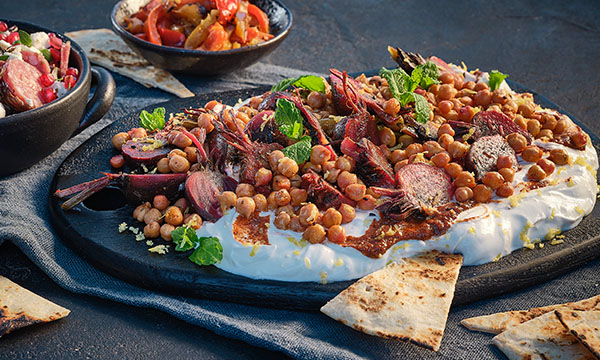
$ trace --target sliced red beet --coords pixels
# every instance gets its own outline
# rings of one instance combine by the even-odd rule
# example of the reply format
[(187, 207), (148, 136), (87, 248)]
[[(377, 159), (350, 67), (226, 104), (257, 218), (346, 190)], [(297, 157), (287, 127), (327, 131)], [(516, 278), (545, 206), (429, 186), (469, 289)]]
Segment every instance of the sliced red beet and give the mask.
[(531, 134), (512, 121), (508, 116), (500, 112), (494, 111), (483, 111), (475, 114), (472, 120), (472, 123), (475, 127), (475, 131), (474, 135), (476, 139), (485, 136), (489, 136), (498, 134), (504, 137), (512, 133), (518, 133), (524, 136), (527, 140), (528, 144), (531, 144), (533, 138)]
[(357, 206), (355, 202), (346, 196), (320, 176), (312, 170), (310, 170), (302, 176), (302, 181), (301, 185), (303, 189), (307, 190), (308, 194), (308, 199), (317, 205), (321, 210), (325, 210), (329, 208), (333, 208), (337, 209), (343, 203), (353, 206)]
[[(154, 167), (158, 161), (169, 153), (170, 149), (166, 147), (162, 147), (155, 149), (149, 148), (150, 144), (140, 141), (128, 140), (122, 147), (122, 152), (126, 162), (130, 167), (135, 168), (141, 167), (143, 165), (147, 167)], [(146, 145), (146, 150), (143, 149)]]
[(288, 138), (280, 132), (278, 127), (274, 119), (274, 111), (270, 110), (266, 110), (260, 112), (251, 119), (247, 124), (245, 128), (245, 132), (249, 136), (251, 140), (264, 143), (278, 143), (284, 146), (288, 146)]
[(339, 121), (336, 125), (333, 132), (333, 140), (342, 140), (347, 137), (355, 141), (358, 141), (363, 138), (371, 140), (374, 144), (379, 145), (380, 141), (377, 130), (377, 126), (373, 117), (365, 112), (363, 113), (357, 114), (346, 117)]
[(390, 188), (395, 188), (395, 181), (393, 171), (386, 156), (380, 148), (364, 137), (358, 143), (348, 137), (341, 142), (341, 150), (344, 154), (353, 158), (356, 162), (355, 172), (367, 186), (376, 186)]
[(0, 79), (0, 102), (9, 106), (15, 111), (20, 112), (36, 108), (43, 105), (43, 101), (41, 97), (41, 92), (42, 88), (38, 80), (42, 74), (37, 68), (22, 60), (18, 59), (11, 59), (5, 63), (0, 72), (2, 76)]
[(24, 61), (35, 67), (43, 74), (47, 74), (51, 72), (51, 68), (48, 62), (42, 54), (30, 51), (22, 51), (21, 54)]
[(223, 215), (217, 196), (224, 191), (234, 191), (237, 185), (236, 181), (230, 177), (208, 169), (195, 172), (189, 175), (185, 184), (185, 189), (186, 197), (194, 209), (203, 219), (214, 222), (221, 218)]
[(472, 171), (476, 174), (476, 179), (479, 180), (488, 172), (497, 170), (497, 161), (499, 156), (506, 155), (512, 159), (513, 166), (516, 170), (516, 164), (518, 164), (515, 153), (515, 152), (502, 135), (495, 135), (491, 136), (484, 136), (477, 139), (471, 146), (466, 158), (466, 169)]
[(121, 176), (126, 197), (131, 203), (138, 204), (147, 201), (151, 201), (157, 195), (164, 195), (171, 200), (176, 198), (179, 191), (179, 187), (187, 178), (187, 173), (178, 173), (176, 174), (125, 174)]

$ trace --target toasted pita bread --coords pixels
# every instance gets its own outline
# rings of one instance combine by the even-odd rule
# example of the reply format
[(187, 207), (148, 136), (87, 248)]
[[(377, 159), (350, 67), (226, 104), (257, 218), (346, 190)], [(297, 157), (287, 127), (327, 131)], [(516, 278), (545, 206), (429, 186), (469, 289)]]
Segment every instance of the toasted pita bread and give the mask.
[(462, 255), (446, 254), (434, 250), (421, 256), (405, 259), (398, 263), (394, 263), (359, 280), (334, 298), (320, 309), (323, 313), (355, 329), (371, 335), (408, 341), (435, 351), (439, 349), (453, 296), (458, 275), (462, 262)]
[(594, 360), (595, 358), (564, 326), (559, 320), (554, 312), (549, 312), (540, 316), (516, 326), (512, 327), (493, 338), (492, 343), (496, 346), (510, 359), (569, 359)]
[(461, 324), (471, 330), (473, 330), (498, 334), (507, 329), (535, 318), (551, 311), (564, 309), (569, 310), (579, 310), (583, 311), (596, 310), (600, 310), (600, 294), (594, 297), (575, 302), (552, 305), (529, 309), (531, 310), (513, 311), (498, 313), (465, 319), (461, 320)]
[(156, 87), (181, 97), (190, 97), (195, 95), (189, 90), (171, 74), (165, 70), (159, 69), (153, 66), (146, 60), (131, 50), (125, 42), (112, 31), (108, 29), (91, 29), (76, 31), (65, 34), (72, 39), (83, 48), (91, 62), (97, 64), (115, 72), (130, 78), (148, 87)]
[(16, 329), (37, 323), (53, 321), (67, 316), (71, 311), (53, 303), (33, 293), (4, 277), (0, 276), (0, 336), (8, 333)]
[(585, 346), (591, 353), (595, 355), (597, 359), (600, 359), (600, 311), (586, 311), (564, 310), (557, 310), (555, 313), (563, 325), (569, 330), (571, 334), (575, 336), (579, 342)]

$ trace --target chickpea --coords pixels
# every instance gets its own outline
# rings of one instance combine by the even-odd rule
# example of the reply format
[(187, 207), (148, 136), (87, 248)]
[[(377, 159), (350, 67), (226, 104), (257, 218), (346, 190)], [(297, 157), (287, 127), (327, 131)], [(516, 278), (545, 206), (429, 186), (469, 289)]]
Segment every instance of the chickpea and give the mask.
[(145, 226), (143, 230), (144, 236), (144, 237), (150, 239), (158, 238), (160, 234), (160, 224), (157, 222), (153, 222), (146, 225)]
[(447, 133), (445, 133), (438, 137), (438, 142), (444, 149), (448, 149), (449, 145), (454, 142), (454, 137)]
[(446, 115), (445, 113), (445, 118), (448, 120), (452, 121), (456, 121), (459, 119), (459, 115), (457, 111), (455, 110), (450, 110)]
[(271, 181), (273, 176), (271, 170), (267, 169), (263, 167), (258, 170), (255, 175), (255, 185), (259, 187), (261, 186), (268, 185)]
[(523, 159), (525, 161), (534, 163), (541, 159), (543, 152), (538, 146), (534, 145), (528, 145), (523, 151), (521, 155)]
[(330, 242), (340, 244), (344, 242), (346, 238), (346, 232), (344, 228), (340, 225), (334, 225), (328, 229), (327, 236)]
[(529, 179), (535, 181), (539, 181), (545, 178), (547, 175), (543, 169), (539, 166), (539, 165), (535, 164), (529, 168), (527, 175)]
[(330, 157), (331, 157), (331, 153), (325, 146), (321, 145), (315, 145), (312, 149), (310, 157), (310, 162), (316, 165), (322, 165), (328, 161), (329, 161)]
[(305, 163), (302, 168), (304, 172), (308, 172), (310, 170), (319, 173), (322, 171), (322, 167), (321, 165), (313, 164), (313, 163), (309, 161)]
[(253, 187), (252, 185), (245, 183), (241, 183), (239, 184), (238, 184), (235, 191), (238, 198), (243, 197), (252, 197), (255, 193), (254, 185)]
[(439, 126), (437, 134), (439, 138), (443, 134), (447, 134), (453, 137), (455, 134), (455, 132), (451, 125), (447, 123), (445, 123)]
[(384, 102), (383, 106), (384, 112), (388, 114), (393, 116), (397, 114), (400, 111), (401, 107), (400, 103), (394, 98), (390, 98), (390, 99)]
[(326, 232), (322, 225), (317, 224), (307, 227), (303, 234), (303, 239), (304, 239), (313, 244), (320, 243), (321, 243), (325, 240)]
[(191, 139), (183, 133), (179, 132), (173, 139), (172, 144), (180, 148), (185, 148), (191, 146), (193, 143)]
[(278, 208), (278, 206), (277, 202), (275, 198), (275, 192), (272, 192), (268, 195), (267, 200), (267, 205), (269, 210), (274, 210)]
[(543, 114), (542, 117), (542, 122), (543, 124), (542, 129), (548, 129), (553, 130), (555, 129), (558, 122), (558, 121), (554, 116), (547, 114)]
[(328, 161), (323, 164), (322, 165), (322, 171), (325, 173), (331, 171), (335, 169), (335, 161)]
[(190, 167), (190, 163), (187, 159), (183, 157), (178, 155), (175, 155), (169, 159), (169, 167), (173, 172), (178, 173), (184, 173), (188, 171)]
[(161, 211), (167, 208), (169, 204), (169, 201), (165, 195), (156, 195), (153, 199), (153, 207)]
[(292, 188), (290, 192), (291, 202), (292, 206), (299, 206), (307, 201), (308, 194), (306, 190), (297, 188)]
[(503, 177), (499, 172), (491, 171), (487, 173), (482, 177), (482, 183), (490, 187), (491, 189), (496, 190), (501, 186), (504, 182), (505, 181)]
[(439, 100), (448, 100), (452, 99), (456, 95), (457, 91), (452, 84), (442, 84), (439, 89), (437, 95), (437, 96)]
[(393, 164), (396, 164), (398, 162), (407, 158), (406, 153), (404, 150), (398, 150), (391, 151), (390, 160)]
[(444, 167), (445, 171), (454, 179), (455, 179), (461, 174), (463, 170), (461, 165), (455, 162), (451, 162)]
[(208, 113), (202, 113), (198, 118), (198, 127), (200, 128), (204, 128), (207, 134), (214, 130), (214, 123), (215, 119), (214, 116)]
[(295, 187), (297, 188), (301, 186), (301, 184), (302, 180), (300, 175), (298, 173), (291, 178), (290, 179), (290, 187)]
[(509, 97), (507, 93), (504, 89), (498, 88), (492, 92), (492, 101), (497, 104), (503, 105), (507, 103), (509, 101)]
[(152, 222), (157, 222), (162, 223), (162, 214), (160, 210), (154, 208), (150, 208), (145, 214), (143, 219), (146, 224), (150, 224)]
[(473, 99), (469, 96), (463, 96), (459, 98), (459, 100), (463, 105), (468, 106), (472, 106), (474, 104)]
[(520, 153), (521, 152), (526, 148), (527, 144), (527, 139), (522, 135), (518, 133), (512, 133), (507, 136), (507, 141), (516, 153)]
[(518, 109), (518, 105), (512, 100), (508, 100), (502, 107), (502, 109), (505, 114), (514, 114), (516, 113)]
[(112, 137), (112, 144), (115, 149), (121, 151), (122, 147), (127, 141), (131, 139), (130, 135), (125, 132), (121, 132), (116, 134)]
[(241, 197), (237, 199), (236, 204), (236, 211), (241, 215), (247, 218), (251, 218), (255, 211), (256, 207), (254, 200), (250, 197)]
[(434, 164), (434, 165), (438, 167), (443, 168), (447, 165), (448, 165), (451, 159), (449, 154), (447, 152), (443, 151), (443, 152), (438, 153), (431, 158), (431, 160)]
[(489, 85), (487, 83), (481, 82), (477, 82), (479, 83), (476, 83), (473, 89), (473, 90), (477, 91), (484, 90), (489, 90)]
[(336, 168), (329, 171), (325, 172), (324, 177), (328, 182), (332, 183), (336, 183), (338, 177), (341, 172), (342, 171)]
[(319, 211), (316, 205), (312, 203), (308, 203), (300, 208), (298, 215), (300, 219), (300, 223), (305, 226), (311, 225), (315, 223), (317, 220), (319, 215)]
[(200, 137), (201, 129), (202, 128), (196, 127), (192, 129), (188, 132), (191, 134), (196, 138), (198, 139)]
[(145, 214), (152, 208), (150, 202), (146, 202), (134, 208), (133, 216), (137, 221), (142, 222), (143, 222)]
[(561, 119), (559, 120), (558, 120), (556, 125), (552, 132), (555, 134), (561, 134), (567, 129), (569, 125), (566, 119)]
[(223, 212), (235, 206), (237, 201), (237, 196), (234, 192), (230, 191), (224, 191), (224, 192), (220, 194), (217, 198), (220, 204), (221, 208)]
[(188, 203), (186, 198), (181, 198), (177, 200), (176, 201), (173, 205), (178, 207), (183, 211), (185, 211), (188, 207)]
[(277, 171), (278, 169), (279, 160), (283, 159), (285, 156), (283, 152), (279, 150), (276, 150), (271, 152), (268, 156), (269, 163), (271, 168), (273, 171)]
[(344, 157), (339, 157), (336, 161), (335, 165), (338, 170), (350, 172), (354, 169), (354, 165), (353, 161), (349, 160), (352, 159), (346, 156), (342, 156)]
[(398, 139), (398, 143), (403, 145), (404, 148), (408, 147), (411, 144), (415, 142), (415, 140), (412, 136), (405, 134), (401, 135), (400, 135)]
[(422, 145), (418, 143), (413, 143), (408, 146), (405, 151), (407, 157), (423, 152), (423, 145)]
[(255, 203), (256, 210), (261, 212), (266, 211), (268, 210), (268, 206), (267, 199), (263, 194), (257, 194), (253, 196), (253, 199)]
[(341, 204), (338, 210), (342, 216), (342, 223), (344, 224), (349, 223), (353, 221), (355, 217), (355, 208), (347, 204), (343, 203), (344, 204)]
[(512, 167), (516, 164), (513, 163), (513, 158), (507, 155), (500, 155), (497, 160), (497, 167), (498, 169), (507, 168), (514, 168)]
[(379, 130), (379, 134), (380, 142), (385, 145), (389, 147), (392, 147), (396, 145), (396, 136), (394, 132), (389, 128), (384, 126)]
[(454, 84), (454, 76), (452, 73), (448, 72), (442, 72), (444, 73), (440, 74), (439, 79), (443, 84)]
[(171, 172), (171, 170), (169, 166), (169, 159), (165, 157), (165, 158), (160, 159), (157, 163), (157, 170), (158, 172), (163, 174)]
[(567, 153), (562, 149), (552, 149), (551, 151), (550, 149), (549, 159), (557, 165), (566, 165), (569, 161), (569, 157)]
[(524, 130), (528, 129), (527, 128), (527, 121), (529, 121), (522, 116), (523, 115), (517, 114), (515, 117), (514, 121), (518, 126)]
[(456, 201), (461, 202), (465, 202), (472, 198), (473, 196), (473, 191), (471, 188), (467, 187), (460, 187), (456, 188), (454, 196), (455, 196)]
[(470, 146), (466, 144), (462, 143), (458, 141), (454, 141), (454, 142), (448, 145), (448, 152), (453, 159), (460, 159), (464, 158), (469, 150)]
[(342, 223), (342, 216), (340, 212), (333, 208), (330, 208), (322, 215), (321, 220), (322, 224), (327, 228), (331, 228), (332, 226), (339, 225)]
[(438, 91), (439, 91), (440, 85), (438, 84), (434, 84), (430, 86), (428, 90), (429, 92), (435, 95), (437, 95)]
[(259, 106), (263, 99), (261, 96), (256, 96), (249, 99), (249, 106), (254, 109), (258, 109)]
[(277, 208), (275, 212), (276, 216), (277, 215), (282, 212), (285, 212), (289, 214), (290, 216), (295, 215), (294, 207), (292, 205), (288, 204), (289, 205), (282, 206)]
[(538, 135), (541, 129), (541, 125), (539, 121), (534, 119), (530, 119), (527, 123), (527, 131), (530, 133), (535, 137)]
[(291, 197), (287, 189), (281, 189), (275, 192), (275, 200), (278, 206), (283, 206), (289, 204), (291, 200)]
[(273, 190), (276, 191), (283, 189), (287, 190), (291, 188), (291, 183), (290, 179), (282, 175), (276, 175), (273, 177), (272, 186)]
[(514, 192), (514, 187), (509, 183), (504, 183), (503, 185), (499, 187), (496, 191), (496, 193), (498, 196), (506, 198), (512, 196)]
[(357, 178), (356, 174), (351, 173), (347, 171), (342, 171), (338, 176), (337, 181), (338, 185), (343, 192), (347, 186), (352, 184), (356, 184), (357, 182)]
[(166, 223), (160, 227), (160, 235), (162, 239), (166, 241), (172, 241), (171, 232), (176, 229), (175, 228), (173, 225)]
[(132, 128), (132, 129), (128, 131), (128, 135), (129, 135), (131, 139), (142, 138), (143, 138), (147, 137), (147, 133), (145, 129), (143, 128)]
[(202, 226), (203, 222), (202, 217), (201, 219), (200, 215), (193, 213), (195, 214), (187, 214), (184, 218), (184, 224), (188, 226), (189, 226), (195, 230), (197, 230)]
[(294, 175), (298, 173), (299, 169), (299, 167), (297, 163), (293, 160), (287, 157), (283, 157), (285, 158), (280, 159), (277, 168), (279, 172), (280, 173), (285, 176), (289, 178), (293, 177)]
[(462, 171), (457, 177), (454, 182), (455, 187), (461, 187), (466, 186), (472, 188), (476, 185), (476, 182), (474, 177), (470, 172), (466, 171)]
[(192, 163), (196, 163), (198, 158), (198, 148), (191, 146), (189, 146), (184, 148), (184, 152), (186, 155), (186, 159)]
[(344, 191), (347, 196), (351, 199), (355, 201), (358, 201), (364, 197), (366, 193), (366, 187), (365, 185), (357, 184), (350, 184), (346, 186)]
[(168, 155), (168, 159), (170, 159), (175, 156), (180, 156), (186, 159), (187, 159), (187, 155), (183, 150), (179, 149), (174, 149), (170, 151)]
[(588, 137), (587, 136), (584, 132), (580, 131), (577, 132), (572, 134), (571, 134), (570, 138), (576, 148), (580, 148), (585, 147), (588, 141)]
[(480, 90), (474, 95), (473, 100), (475, 105), (477, 106), (481, 106), (486, 107), (490, 104), (492, 99), (490, 91), (487, 89), (483, 89), (485, 90)]
[(394, 172), (396, 172), (400, 170), (403, 167), (409, 164), (409, 159), (405, 159), (400, 161), (394, 165)]
[(471, 122), (472, 119), (475, 114), (475, 109), (472, 107), (468, 105), (461, 107), (458, 113), (458, 117), (460, 121), (467, 122)]
[(357, 201), (357, 207), (362, 210), (371, 210), (375, 209), (376, 203), (376, 198), (370, 194), (366, 194), (364, 197)]
[(290, 224), (289, 225), (289, 229), (296, 232), (304, 232), (304, 231), (306, 228), (306, 226), (301, 223), (300, 220), (299, 216), (294, 216), (291, 216)]
[(434, 141), (428, 141), (423, 144), (423, 151), (425, 151), (430, 157), (434, 155), (444, 151), (444, 149), (438, 142)]
[(307, 97), (307, 104), (313, 109), (320, 109), (324, 106), (326, 102), (326, 98), (325, 95), (319, 92), (315, 91), (311, 91)]
[(488, 202), (491, 197), (493, 193), (493, 191), (489, 186), (482, 184), (478, 184), (473, 190), (473, 199), (479, 203), (483, 203)]
[(167, 208), (164, 215), (165, 221), (170, 224), (176, 226), (181, 225), (183, 221), (183, 215), (181, 209), (175, 206), (170, 206), (172, 207)]
[(522, 115), (526, 118), (530, 118), (533, 113), (535, 108), (535, 104), (532, 102), (526, 102), (528, 103), (523, 103), (518, 106), (517, 113)]
[(539, 160), (538, 160), (536, 164), (540, 166), (544, 171), (547, 175), (549, 175), (553, 173), (556, 167), (556, 166), (553, 162), (548, 159), (544, 158), (543, 158)]
[(291, 219), (290, 215), (286, 212), (281, 212), (275, 217), (274, 221), (274, 225), (279, 229), (286, 230), (290, 224), (291, 220)]
[(515, 170), (511, 168), (502, 168), (497, 171), (503, 176), (504, 181), (509, 182), (509, 183), (513, 181), (515, 174)]
[(552, 130), (548, 129), (542, 129), (538, 134), (537, 138), (541, 138), (540, 139), (544, 138), (548, 140), (550, 140), (554, 138), (554, 134), (553, 134)]
[(492, 104), (487, 107), (486, 111), (490, 111), (501, 112), (501, 107), (499, 105), (495, 104)]
[(123, 167), (125, 162), (124, 159), (123, 155), (119, 154), (114, 156), (110, 159), (110, 163), (112, 167), (117, 169)]

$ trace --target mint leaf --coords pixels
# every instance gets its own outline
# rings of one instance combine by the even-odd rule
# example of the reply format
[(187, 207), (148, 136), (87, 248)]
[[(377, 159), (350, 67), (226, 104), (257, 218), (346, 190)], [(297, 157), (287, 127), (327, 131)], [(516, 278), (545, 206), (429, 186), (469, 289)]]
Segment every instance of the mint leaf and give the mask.
[(414, 103), (415, 120), (420, 123), (425, 123), (429, 120), (430, 108), (427, 100), (424, 96), (414, 93), (404, 93), (399, 100), (402, 106), (405, 106), (410, 103)]
[(496, 70), (492, 70), (489, 74), (489, 86), (491, 91), (498, 89), (501, 84), (508, 76), (507, 74), (504, 74)]
[(389, 70), (384, 67), (383, 66), (379, 73), (379, 75), (387, 80), (391, 93), (396, 99), (400, 101), (400, 98), (404, 93), (409, 92), (411, 79), (409, 75), (402, 69), (400, 68)]
[(190, 227), (184, 226), (180, 226), (171, 232), (171, 236), (173, 241), (176, 245), (175, 250), (182, 252), (187, 251), (192, 249), (196, 246), (199, 241), (194, 229)]
[(199, 245), (189, 257), (188, 256), (189, 260), (199, 265), (211, 265), (220, 262), (223, 258), (223, 249), (220, 243), (218, 238), (214, 237), (202, 237), (198, 239)]
[(20, 30), (18, 31), (21, 44), (22, 44), (29, 47), (30, 45), (31, 47), (32, 42), (31, 38), (29, 34), (23, 30)]
[(281, 91), (285, 90), (291, 86), (295, 86), (301, 88), (311, 91), (317, 91), (325, 94), (325, 85), (323, 80), (321, 77), (312, 75), (305, 75), (300, 77), (292, 78), (287, 78), (282, 80), (271, 88), (271, 92)]
[(300, 112), (294, 104), (288, 100), (284, 99), (278, 99), (276, 105), (276, 109), (274, 117), (275, 121), (279, 128), (279, 131), (283, 134), (294, 140), (299, 140), (303, 132), (303, 118)]
[(155, 108), (152, 114), (143, 109), (140, 115), (140, 126), (150, 131), (158, 130), (163, 128), (165, 124), (165, 115), (166, 111), (164, 107)]
[(1, 55), (0, 57), (0, 61), (4, 61), (8, 60), (9, 56), (10, 55)]
[(310, 157), (312, 149), (310, 136), (307, 135), (302, 137), (299, 141), (283, 149), (282, 151), (284, 155), (296, 161), (296, 163), (301, 164), (307, 161)]
[(53, 61), (52, 60), (52, 56), (50, 50), (46, 49), (41, 49), (43, 50), (40, 50), (45, 59), (49, 62)]
[(420, 83), (421, 88), (428, 89), (431, 85), (440, 83), (439, 78), (438, 66), (431, 62), (427, 62), (423, 65), (419, 65), (423, 70), (423, 74)]
[(409, 91), (412, 92), (419, 86), (423, 78), (423, 67), (421, 66), (417, 66), (412, 72), (410, 77), (411, 81)]

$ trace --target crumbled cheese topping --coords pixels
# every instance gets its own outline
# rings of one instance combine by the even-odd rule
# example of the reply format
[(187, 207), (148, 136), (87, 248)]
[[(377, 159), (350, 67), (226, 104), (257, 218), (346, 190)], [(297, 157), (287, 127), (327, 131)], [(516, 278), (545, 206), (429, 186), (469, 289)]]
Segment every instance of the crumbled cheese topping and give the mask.
[(147, 240), (146, 243), (147, 246), (153, 246), (154, 244), (152, 240)]
[(553, 239), (562, 232), (560, 228), (549, 228), (549, 229), (546, 235), (545, 236), (545, 240), (549, 240)]
[(321, 277), (320, 283), (324, 285), (327, 284), (327, 276), (328, 276), (327, 272), (323, 271), (320, 271), (319, 273), (320, 279)]
[(491, 261), (496, 262), (502, 257), (502, 253), (500, 253)]
[(162, 244), (148, 249), (148, 251), (154, 253), (158, 254), (163, 255), (168, 253), (168, 245), (164, 245)]
[(122, 233), (127, 230), (127, 226), (129, 226), (124, 222), (122, 223), (118, 226), (118, 229), (119, 233)]
[(493, 210), (491, 211), (494, 216), (500, 218), (501, 216), (501, 212), (497, 210)]
[(343, 259), (341, 257), (339, 258), (334, 262), (334, 266), (342, 266), (344, 263)]
[(141, 241), (145, 240), (145, 237), (143, 233), (140, 233), (136, 235), (135, 240), (137, 241)]
[(258, 243), (254, 243), (252, 247), (252, 249), (249, 255), (250, 257), (254, 257), (259, 249), (262, 245), (263, 244)]
[(304, 260), (306, 268), (310, 270), (311, 268), (311, 262), (309, 258), (307, 257), (305, 257)]

